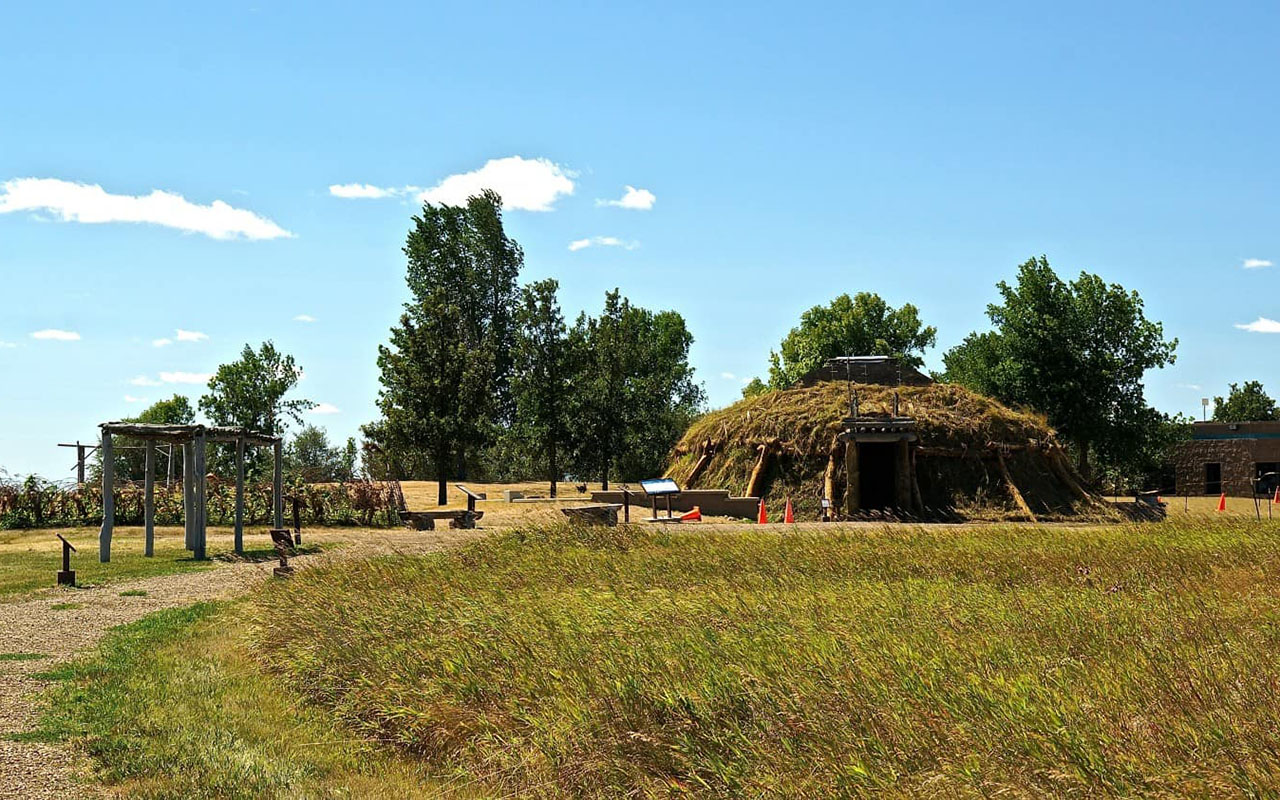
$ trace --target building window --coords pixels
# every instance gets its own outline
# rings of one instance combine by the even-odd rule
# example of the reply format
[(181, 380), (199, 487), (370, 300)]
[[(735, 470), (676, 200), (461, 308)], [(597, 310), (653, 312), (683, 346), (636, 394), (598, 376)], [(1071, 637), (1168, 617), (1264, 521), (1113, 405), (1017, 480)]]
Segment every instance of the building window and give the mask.
[(1210, 495), (1216, 495), (1222, 493), (1221, 467), (1220, 463), (1213, 462), (1204, 464), (1205, 480), (1205, 494)]
[(1258, 493), (1272, 495), (1280, 482), (1280, 463), (1274, 462), (1256, 462), (1255, 467), (1255, 485)]

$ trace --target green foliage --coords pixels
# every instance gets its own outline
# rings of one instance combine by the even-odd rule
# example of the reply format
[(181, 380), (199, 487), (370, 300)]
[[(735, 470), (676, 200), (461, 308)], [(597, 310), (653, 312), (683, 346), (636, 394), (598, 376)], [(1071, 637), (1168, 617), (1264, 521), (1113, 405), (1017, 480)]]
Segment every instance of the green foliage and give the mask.
[(1090, 450), (1105, 445), (1109, 452), (1123, 452), (1144, 446), (1152, 413), (1143, 397), (1143, 377), (1146, 371), (1173, 363), (1177, 340), (1165, 341), (1161, 324), (1146, 319), (1140, 295), (1084, 272), (1070, 284), (1058, 278), (1043, 255), (1020, 265), (1015, 286), (1003, 281), (997, 284), (1003, 302), (987, 307), (994, 331), (971, 335), (944, 356), (945, 379), (1014, 404), (1026, 405), (1045, 413), (1054, 427), (1075, 446), (1082, 472), (1088, 475)]
[(1280, 419), (1275, 400), (1267, 395), (1260, 381), (1247, 381), (1241, 387), (1234, 383), (1229, 384), (1229, 394), (1225, 400), (1221, 397), (1215, 397), (1213, 420), (1220, 422), (1271, 421)]
[(341, 448), (330, 445), (324, 429), (314, 425), (305, 425), (289, 443), (284, 452), (284, 469), (290, 476), (305, 483), (320, 483), (348, 481), (355, 477), (357, 453), (355, 442), (351, 439)]
[(760, 378), (754, 377), (741, 389), (742, 398), (747, 399), (767, 393), (771, 389)]
[(674, 443), (703, 407), (704, 391), (695, 381), (687, 357), (692, 338), (681, 315), (673, 311), (655, 312), (634, 306), (616, 290), (606, 293), (604, 310), (599, 317), (580, 316), (569, 336), (579, 370), (573, 382), (572, 417), (575, 421), (576, 447), (573, 459), (573, 472), (580, 477), (598, 474), (606, 488), (611, 472), (624, 480), (634, 480), (659, 474)]
[(490, 796), (555, 797), (977, 796), (1270, 796), (1280, 790), (1277, 680), (1280, 539), (1250, 524), (1213, 521), (1108, 528), (840, 529), (778, 533), (561, 528), (522, 530), (445, 554), (326, 565), (300, 573), (289, 585), (270, 586), (259, 608), (257, 642), (273, 669), (363, 733), (386, 740), (459, 781), (477, 780)]
[(563, 475), (562, 455), (570, 444), (570, 405), (576, 366), (563, 316), (556, 297), (558, 282), (548, 279), (524, 286), (518, 311), (512, 389), (516, 410), (513, 428), (514, 435), (520, 439), (550, 482), (550, 496), (556, 497), (556, 483)]
[(404, 250), (407, 258), (407, 283), (412, 295), (397, 326), (392, 328), (389, 346), (379, 347), (381, 421), (364, 432), (385, 450), (425, 454), (436, 474), (443, 505), (447, 479), (462, 476), (470, 454), (494, 438), (497, 424), (511, 419), (510, 383), (518, 272), (524, 258), (521, 249), (503, 232), (500, 197), (487, 190), (460, 207), (426, 204), (410, 230)]
[(769, 388), (788, 389), (803, 375), (833, 357), (852, 355), (881, 355), (894, 356), (916, 368), (923, 364), (921, 353), (936, 341), (936, 328), (922, 325), (915, 306), (908, 302), (895, 310), (876, 294), (859, 291), (853, 298), (844, 293), (825, 306), (814, 306), (802, 314), (799, 326), (793, 328), (783, 340), (778, 351), (770, 353)]

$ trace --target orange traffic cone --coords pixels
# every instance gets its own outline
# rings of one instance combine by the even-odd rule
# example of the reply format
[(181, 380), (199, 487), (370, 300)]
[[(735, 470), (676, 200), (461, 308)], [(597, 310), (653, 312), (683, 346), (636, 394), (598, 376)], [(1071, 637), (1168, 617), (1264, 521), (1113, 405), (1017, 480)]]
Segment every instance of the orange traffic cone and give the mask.
[(1217, 512), (1224, 512), (1226, 509), (1226, 495), (1224, 491), (1220, 496), (1219, 501), (1217, 508)]
[(786, 500), (785, 512), (784, 517), (784, 522), (788, 524), (794, 524), (795, 521), (791, 502), (788, 496)]
[(702, 518), (699, 506), (694, 506), (690, 511), (683, 514), (679, 517), (681, 522), (700, 522)]
[(1273, 499), (1273, 504), (1280, 505), (1280, 485), (1278, 485), (1276, 489), (1274, 498)]
[(762, 498), (759, 503), (758, 516), (758, 524), (762, 525), (767, 524), (768, 520), (765, 502)]

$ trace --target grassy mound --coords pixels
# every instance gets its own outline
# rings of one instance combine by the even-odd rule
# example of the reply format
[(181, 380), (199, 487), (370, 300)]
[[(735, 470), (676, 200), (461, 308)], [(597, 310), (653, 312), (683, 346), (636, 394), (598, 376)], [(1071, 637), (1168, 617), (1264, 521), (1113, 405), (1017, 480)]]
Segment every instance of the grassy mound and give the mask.
[(471, 786), (493, 796), (550, 797), (759, 796), (1266, 796), (1280, 791), (1280, 661), (1280, 538), (1253, 525), (1219, 523), (1046, 530), (1026, 528), (831, 530), (816, 535), (558, 528), (498, 536), (451, 553), (322, 566), (273, 587), (259, 600), (257, 646), (283, 679), (367, 734), (417, 756), (451, 786)]
[[(979, 458), (991, 442), (1010, 447), (1007, 464), (1018, 486), (1036, 512), (1050, 516), (1075, 514), (1090, 506), (1059, 478), (1048, 462), (1047, 448), (1057, 445), (1053, 431), (1043, 416), (1010, 408), (997, 401), (952, 384), (899, 388), (900, 414), (915, 419), (921, 444), (936, 450), (966, 450), (972, 458), (922, 456), (916, 460), (925, 506), (958, 511), (968, 516), (998, 517), (1015, 511), (1015, 505), (993, 462)], [(773, 392), (741, 401), (697, 419), (677, 444), (667, 474), (686, 486), (706, 440), (717, 443), (717, 451), (692, 488), (723, 488), (745, 494), (761, 443), (776, 441), (780, 449), (767, 474), (765, 498), (772, 507), (789, 495), (800, 510), (817, 512), (833, 437), (842, 430), (841, 421), (849, 415), (849, 389), (844, 382)], [(891, 414), (894, 386), (856, 385), (862, 415)]]

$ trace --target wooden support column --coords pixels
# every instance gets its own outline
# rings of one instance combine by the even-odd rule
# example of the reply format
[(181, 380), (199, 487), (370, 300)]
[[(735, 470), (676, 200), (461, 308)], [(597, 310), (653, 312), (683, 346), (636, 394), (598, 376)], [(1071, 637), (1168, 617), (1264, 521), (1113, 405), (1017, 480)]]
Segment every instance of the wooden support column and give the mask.
[(924, 509), (923, 499), (918, 480), (917, 459), (917, 453), (918, 447), (910, 447), (910, 472), (913, 508), (916, 512), (923, 513)]
[(830, 502), (833, 512), (837, 506), (837, 499), (835, 495), (835, 480), (843, 444), (838, 435), (833, 438), (829, 451), (828, 461), (824, 475), (823, 492), (823, 497)]
[(245, 471), (244, 465), (245, 445), (244, 437), (236, 437), (236, 475), (235, 494), (234, 549), (237, 554), (243, 554), (244, 485)]
[(206, 556), (206, 437), (204, 432), (196, 435), (195, 443), (193, 494), (193, 498), (195, 525), (193, 531), (193, 557), (197, 560), (204, 560)]
[(857, 443), (853, 438), (846, 439), (845, 462), (846, 475), (845, 512), (850, 515), (856, 514), (860, 509), (860, 478)]
[(145, 442), (144, 502), (144, 557), (150, 557), (154, 556), (154, 496), (155, 450), (155, 441), (148, 438)]
[(194, 512), (193, 483), (195, 470), (194, 465), (194, 442), (182, 444), (183, 483), (184, 548), (190, 550), (194, 550)]
[(900, 510), (909, 510), (911, 505), (910, 451), (908, 439), (903, 438), (896, 443), (895, 466), (895, 506)]
[(283, 529), (283, 487), (282, 464), (282, 442), (278, 440), (274, 444), (273, 502), (274, 508), (273, 528)]
[(1006, 484), (1015, 503), (1023, 514), (1024, 514), (1033, 522), (1038, 522), (1037, 518), (1025, 500), (1023, 496), (1014, 482), (1001, 450), (997, 447), (996, 452), (997, 463), (1000, 473)]
[(86, 468), (86, 447), (77, 441), (76, 445), (77, 453), (77, 485), (84, 485), (86, 478), (85, 470)]
[(102, 459), (103, 518), (99, 536), (100, 554), (100, 563), (106, 563), (110, 562), (111, 546), (114, 522), (114, 498), (113, 494), (114, 476), (114, 463), (111, 432), (104, 430), (102, 434), (100, 455)]

